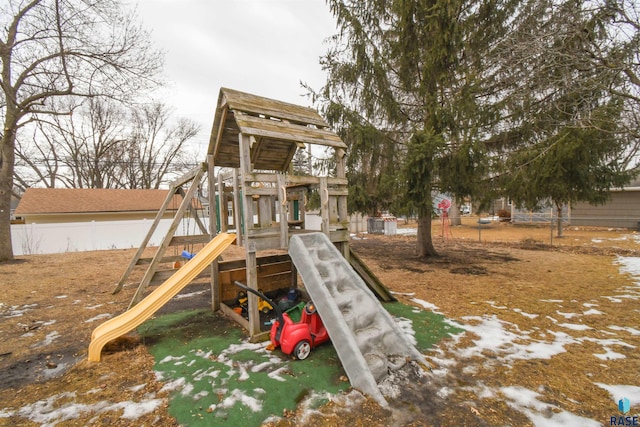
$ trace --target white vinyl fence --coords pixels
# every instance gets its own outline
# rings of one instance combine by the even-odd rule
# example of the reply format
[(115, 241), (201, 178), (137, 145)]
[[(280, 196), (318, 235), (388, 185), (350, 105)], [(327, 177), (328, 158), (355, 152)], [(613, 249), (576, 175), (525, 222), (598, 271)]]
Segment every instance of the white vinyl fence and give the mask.
[[(131, 221), (98, 221), (69, 223), (31, 224), (11, 224), (11, 231), (13, 252), (15, 256), (26, 255), (120, 249), (138, 248), (152, 225), (153, 219)], [(168, 231), (172, 219), (162, 219), (147, 246), (158, 246)], [(193, 219), (185, 218), (174, 233), (178, 236), (185, 235), (202, 234)], [(361, 217), (352, 216), (350, 226), (352, 232), (366, 231), (366, 217)], [(321, 230), (321, 219), (319, 215), (307, 214), (306, 219), (306, 228), (310, 230)], [(204, 225), (208, 230), (208, 218), (200, 218)]]
[[(12, 244), (14, 255), (46, 254), (55, 253), (118, 249), (138, 248), (151, 227), (153, 219), (131, 221), (99, 221), (68, 223), (38, 224), (15, 224), (11, 225)], [(172, 221), (171, 219), (161, 220), (149, 243), (149, 246), (158, 246), (166, 234)], [(197, 229), (193, 220), (184, 219), (174, 235), (201, 234)], [(209, 222), (204, 219), (205, 228)]]

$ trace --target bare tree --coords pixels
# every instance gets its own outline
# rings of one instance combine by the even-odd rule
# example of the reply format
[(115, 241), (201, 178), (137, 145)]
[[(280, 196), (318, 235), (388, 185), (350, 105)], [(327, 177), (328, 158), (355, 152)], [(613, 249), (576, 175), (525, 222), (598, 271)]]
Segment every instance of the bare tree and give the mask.
[(191, 121), (183, 119), (173, 120), (169, 110), (161, 104), (126, 109), (122, 106), (104, 99), (92, 98), (73, 109), (73, 114), (66, 116), (54, 116), (47, 122), (39, 121), (35, 133), (26, 141), (17, 140), (16, 155), (18, 159), (15, 176), (18, 187), (23, 189), (35, 185), (43, 185), (50, 188), (62, 186), (72, 188), (158, 188), (164, 182), (170, 181), (174, 175), (181, 175), (195, 163), (186, 152), (185, 143), (198, 133), (199, 127)]
[(156, 103), (134, 110), (133, 115), (133, 128), (124, 157), (123, 171), (120, 186), (127, 188), (159, 188), (162, 183), (170, 181), (172, 176), (184, 172), (188, 167), (189, 160), (185, 151), (185, 143), (197, 135), (200, 130), (199, 125), (189, 119), (181, 118), (174, 123), (171, 119), (171, 111), (167, 106), (161, 103)]
[(14, 177), (16, 138), (20, 129), (29, 122), (53, 115), (62, 115), (70, 112), (57, 109), (57, 100), (71, 96), (91, 97), (106, 96), (115, 99), (126, 99), (157, 84), (153, 79), (161, 69), (162, 55), (152, 45), (149, 35), (139, 26), (135, 13), (125, 10), (118, 0), (85, 1), (79, 0), (9, 0), (0, 5), (0, 88), (0, 116), (4, 122), (0, 146), (0, 261), (13, 258), (10, 229), (10, 200)]

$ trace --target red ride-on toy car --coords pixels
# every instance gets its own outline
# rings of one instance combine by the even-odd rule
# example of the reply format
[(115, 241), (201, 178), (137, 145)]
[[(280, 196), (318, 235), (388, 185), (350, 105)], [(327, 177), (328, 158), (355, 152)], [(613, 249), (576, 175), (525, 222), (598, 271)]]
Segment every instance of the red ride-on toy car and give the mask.
[(276, 313), (276, 319), (273, 323), (270, 332), (270, 336), (271, 344), (268, 348), (272, 350), (278, 347), (286, 354), (291, 355), (300, 360), (304, 360), (309, 356), (311, 349), (321, 344), (330, 340), (328, 333), (317, 311), (313, 302), (309, 301), (304, 308), (299, 322), (294, 322), (287, 313), (282, 313), (278, 305), (261, 293), (249, 288), (245, 285), (236, 281), (236, 285), (268, 301), (274, 309)]

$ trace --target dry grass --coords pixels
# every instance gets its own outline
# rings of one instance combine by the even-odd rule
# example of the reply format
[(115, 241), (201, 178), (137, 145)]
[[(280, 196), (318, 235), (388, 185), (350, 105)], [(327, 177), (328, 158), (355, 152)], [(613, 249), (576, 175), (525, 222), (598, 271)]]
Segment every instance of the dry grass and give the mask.
[[(493, 388), (517, 385), (541, 392), (544, 400), (573, 413), (604, 422), (615, 409), (608, 394), (593, 383), (636, 384), (640, 363), (635, 349), (615, 347), (627, 358), (615, 360), (598, 360), (592, 355), (603, 350), (587, 338), (601, 338), (610, 325), (637, 326), (640, 322), (636, 299), (616, 303), (604, 298), (631, 284), (630, 278), (620, 274), (614, 262), (616, 255), (640, 256), (640, 244), (629, 230), (582, 229), (568, 228), (563, 239), (551, 239), (549, 228), (522, 227), (498, 223), (478, 229), (473, 219), (465, 218), (464, 225), (451, 228), (452, 238), (440, 239), (440, 224), (434, 223), (435, 244), (441, 256), (424, 261), (415, 257), (415, 237), (373, 236), (352, 242), (354, 248), (390, 289), (434, 304), (448, 317), (462, 322), (465, 316), (497, 316), (511, 328), (531, 332), (531, 336), (543, 340), (549, 331), (557, 330), (558, 311), (575, 313), (585, 309), (584, 303), (592, 301), (607, 315), (581, 317), (569, 321), (582, 323), (592, 329), (568, 332), (587, 339), (580, 345), (567, 345), (565, 352), (548, 359), (517, 360), (507, 366), (501, 364), (497, 353), (462, 361), (417, 397), (423, 401), (431, 399), (443, 386), (457, 391), (436, 405), (416, 407), (413, 419), (441, 425), (490, 425), (515, 423), (527, 425), (528, 419), (507, 405), (500, 397), (480, 398), (473, 389), (480, 384)], [(92, 331), (102, 320), (91, 320), (102, 314), (118, 314), (125, 309), (136, 287), (131, 285), (115, 296), (110, 293), (133, 255), (133, 250), (22, 257), (14, 262), (0, 264), (4, 292), (0, 299), (0, 389), (0, 414), (4, 407), (14, 410), (64, 392), (75, 392), (75, 401), (88, 404), (104, 401), (136, 400), (151, 395), (165, 400), (165, 404), (138, 421), (147, 425), (175, 425), (166, 410), (166, 396), (152, 374), (152, 360), (142, 344), (125, 342), (118, 351), (105, 355), (99, 365), (86, 362), (86, 351)], [(91, 419), (94, 424), (127, 425), (115, 411), (93, 418), (89, 416), (58, 425), (86, 425)], [(467, 333), (457, 342), (442, 346), (443, 356), (455, 358), (456, 350), (471, 344), (475, 335)], [(366, 423), (369, 401), (349, 417)], [(25, 426), (24, 418), (0, 418), (0, 424)], [(625, 342), (640, 347), (640, 336), (625, 336)], [(366, 425), (387, 425), (392, 418), (370, 422)], [(316, 417), (308, 425), (331, 424)], [(333, 403), (325, 411), (337, 411), (339, 404)], [(539, 314), (535, 319), (524, 316), (520, 312)], [(145, 383), (143, 388), (134, 392), (130, 387)], [(541, 300), (562, 300), (562, 304), (546, 303)], [(60, 376), (51, 375), (57, 371), (65, 372)], [(52, 343), (43, 345), (48, 336)]]

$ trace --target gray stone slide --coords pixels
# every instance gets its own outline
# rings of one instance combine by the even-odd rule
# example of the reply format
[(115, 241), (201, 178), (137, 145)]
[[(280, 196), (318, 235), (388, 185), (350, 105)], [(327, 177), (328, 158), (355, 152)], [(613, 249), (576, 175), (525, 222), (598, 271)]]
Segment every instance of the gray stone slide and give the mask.
[(396, 323), (367, 286), (325, 234), (320, 232), (291, 236), (289, 247), (289, 254), (303, 280), (306, 290), (315, 304), (352, 386), (370, 396), (383, 407), (388, 405), (378, 386), (379, 382), (386, 378), (390, 373), (403, 367), (408, 361), (413, 360), (423, 365), (428, 365), (423, 356), (410, 342)]

